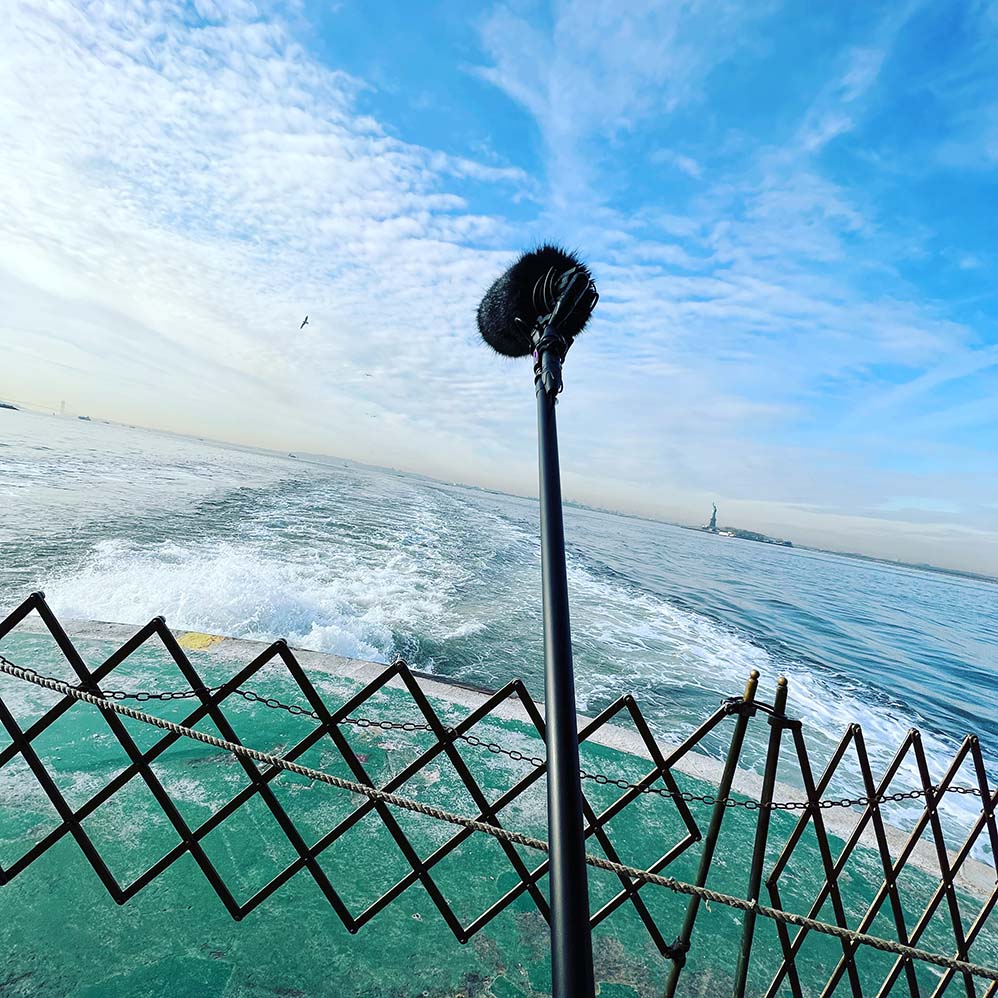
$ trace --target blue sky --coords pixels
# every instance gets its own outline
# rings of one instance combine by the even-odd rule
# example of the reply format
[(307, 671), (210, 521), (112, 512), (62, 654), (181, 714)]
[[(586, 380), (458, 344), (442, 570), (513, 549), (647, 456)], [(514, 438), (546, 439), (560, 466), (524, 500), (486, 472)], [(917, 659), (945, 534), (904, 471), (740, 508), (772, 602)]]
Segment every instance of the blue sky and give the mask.
[(998, 302), (995, 294), (998, 174), (998, 5), (986, 3), (366, 3), (56, 3), (15, 4), (0, 60), (0, 180), (10, 195), (0, 207), (0, 395), (268, 447), (322, 451), (527, 493), (534, 488), (533, 400), (528, 368), (492, 358), (476, 338), (474, 304), (519, 248), (552, 237), (580, 250), (592, 264), (603, 297), (595, 321), (571, 354), (561, 420), (567, 494), (582, 500), (697, 523), (717, 500), (722, 520), (825, 546), (998, 573)]

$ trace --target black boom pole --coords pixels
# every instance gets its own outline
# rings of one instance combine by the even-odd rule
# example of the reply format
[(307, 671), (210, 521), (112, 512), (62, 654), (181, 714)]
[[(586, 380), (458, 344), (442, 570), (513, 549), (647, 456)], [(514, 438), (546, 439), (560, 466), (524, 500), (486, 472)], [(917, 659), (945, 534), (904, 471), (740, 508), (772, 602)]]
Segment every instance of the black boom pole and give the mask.
[(574, 679), (555, 405), (562, 388), (562, 364), (568, 350), (587, 323), (599, 297), (589, 271), (576, 256), (556, 246), (545, 245), (524, 254), (488, 289), (478, 309), (478, 327), (485, 342), (500, 354), (509, 357), (533, 356), (538, 422), (539, 486), (545, 664), (545, 736), (546, 740), (552, 981), (553, 998), (594, 998), (594, 978)]
[(545, 723), (547, 766), (548, 834), (550, 846), (550, 885), (552, 978), (554, 998), (590, 998), (595, 994), (583, 818), (574, 673), (571, 638), (556, 416), (556, 393), (545, 388), (541, 371), (542, 353), (535, 368), (538, 423), (539, 485), (545, 663)]

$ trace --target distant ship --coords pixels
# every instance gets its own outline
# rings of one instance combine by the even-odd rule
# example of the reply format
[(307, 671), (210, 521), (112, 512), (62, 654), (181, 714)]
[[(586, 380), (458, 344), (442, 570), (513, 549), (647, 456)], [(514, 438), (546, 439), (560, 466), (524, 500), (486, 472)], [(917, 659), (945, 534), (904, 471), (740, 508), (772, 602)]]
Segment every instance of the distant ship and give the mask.
[(91, 417), (84, 415), (80, 415), (77, 419), (84, 421), (91, 421)]

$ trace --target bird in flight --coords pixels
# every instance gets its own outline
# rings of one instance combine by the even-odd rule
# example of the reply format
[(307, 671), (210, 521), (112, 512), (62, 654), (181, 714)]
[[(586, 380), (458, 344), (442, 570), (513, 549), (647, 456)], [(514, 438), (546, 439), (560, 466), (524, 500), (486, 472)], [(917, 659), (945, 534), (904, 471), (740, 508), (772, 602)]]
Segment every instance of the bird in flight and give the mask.
[(300, 330), (304, 328), (308, 323), (308, 315), (306, 315), (302, 323), (301, 322)]

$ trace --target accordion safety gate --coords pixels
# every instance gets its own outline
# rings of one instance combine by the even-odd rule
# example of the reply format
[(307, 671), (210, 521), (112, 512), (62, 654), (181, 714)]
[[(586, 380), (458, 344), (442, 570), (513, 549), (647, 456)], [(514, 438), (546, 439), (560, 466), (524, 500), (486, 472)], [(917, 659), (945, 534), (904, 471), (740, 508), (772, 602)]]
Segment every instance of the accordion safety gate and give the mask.
[[(232, 918), (242, 920), (300, 873), (311, 880), (350, 933), (356, 933), (411, 888), (421, 888), (458, 942), (467, 943), (493, 921), (529, 904), (546, 920), (546, 843), (513, 821), (544, 786), (544, 714), (518, 679), (464, 711), (442, 710), (424, 690), (425, 679), (399, 660), (343, 701), (332, 703), (286, 643), (278, 641), (212, 686), (198, 669), (198, 657), (157, 617), (92, 668), (39, 592), (0, 621), (0, 720), (8, 740), (0, 742), (0, 767), (25, 766), (58, 815), (54, 825), (0, 866), (0, 892), (65, 839), (73, 840), (111, 898), (125, 905), (184, 857), (190, 857)], [(726, 927), (733, 956), (722, 979), (732, 995), (998, 995), (998, 930), (992, 917), (998, 898), (998, 789), (992, 788), (982, 745), (968, 735), (943, 773), (933, 774), (919, 731), (910, 731), (883, 771), (875, 771), (861, 727), (850, 725), (819, 766), (800, 722), (787, 712), (789, 685), (781, 678), (767, 703), (753, 673), (741, 695), (726, 700), (676, 747), (660, 745), (632, 695), (624, 695), (591, 720), (579, 719), (583, 750), (626, 723), (648, 765), (642, 774), (598, 771), (584, 753), (585, 829), (590, 873), (614, 885), (594, 897), (591, 924), (611, 929), (625, 909), (660, 960), (659, 994), (704, 993), (688, 975), (714, 904), (738, 916)], [(174, 842), (149, 866), (122, 883), (88, 830), (88, 819), (119, 793), (144, 785), (172, 830)], [(291, 859), (263, 885), (241, 899), (205, 842), (251, 802), (269, 812), (268, 833), (283, 837)], [(238, 788), (205, 819), (194, 823), (157, 772), (158, 759), (193, 740), (220, 752), (239, 770)], [(71, 711), (122, 748), (128, 761), (84, 799), (66, 793), (46, 757)], [(363, 873), (329, 864), (337, 841), (374, 820), (389, 834), (404, 868), (384, 893), (358, 908), (343, 885)], [(439, 874), (476, 835), (493, 840), (499, 896), (470, 916), (458, 911)], [(281, 783), (293, 777), (346, 803), (322, 833), (303, 827)], [(154, 645), (175, 667), (177, 681), (169, 689), (118, 687), (123, 665)], [(234, 704), (297, 719), (296, 738), (269, 745), (237, 731)], [(57, 679), (1, 643), (30, 625), (50, 635), (64, 664)], [(370, 739), (411, 740), (405, 761), (376, 772), (350, 735), (360, 733)], [(643, 808), (642, 846), (661, 828), (653, 859), (634, 856), (617, 830), (625, 814)], [(687, 764), (707, 746), (722, 759), (714, 785), (690, 787)], [(24, 724), (11, 690), (48, 690), (45, 709)], [(755, 795), (742, 792), (746, 741), (761, 747)], [(481, 762), (484, 756), (520, 768), (499, 793)], [(513, 710), (523, 721), (519, 736), (505, 744), (490, 723)], [(724, 837), (735, 818), (747, 823), (736, 857)], [(970, 800), (957, 843), (949, 800)], [(406, 704), (390, 716), (375, 707), (388, 688)], [(410, 831), (413, 815), (434, 824), (433, 845)], [(667, 919), (654, 897), (664, 890), (673, 898)], [(279, 672), (281, 698), (259, 684)], [(714, 941), (708, 934), (698, 959), (709, 960)], [(763, 925), (771, 942), (756, 943)]]

